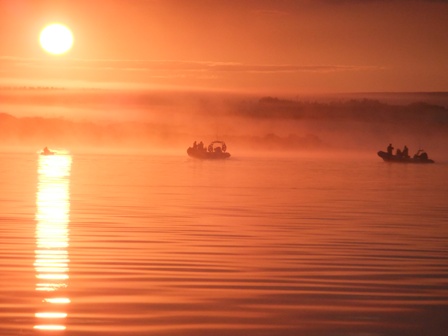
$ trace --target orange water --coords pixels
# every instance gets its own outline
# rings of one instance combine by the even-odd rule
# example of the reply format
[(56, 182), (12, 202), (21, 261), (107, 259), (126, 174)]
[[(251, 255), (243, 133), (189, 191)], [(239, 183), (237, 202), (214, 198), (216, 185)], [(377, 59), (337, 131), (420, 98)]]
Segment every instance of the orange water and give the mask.
[(50, 157), (20, 154), (0, 154), (0, 335), (384, 335), (443, 335), (448, 326), (448, 165), (443, 163), (431, 165), (395, 165), (382, 162), (373, 155), (371, 160), (308, 158), (304, 157), (286, 158), (237, 157), (224, 161), (196, 161), (184, 156), (63, 155)]

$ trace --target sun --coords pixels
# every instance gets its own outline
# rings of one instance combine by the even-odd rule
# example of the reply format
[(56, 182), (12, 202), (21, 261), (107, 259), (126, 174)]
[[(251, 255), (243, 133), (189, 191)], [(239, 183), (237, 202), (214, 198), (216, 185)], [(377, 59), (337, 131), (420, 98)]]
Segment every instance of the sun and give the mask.
[(55, 23), (47, 26), (41, 31), (40, 36), (40, 43), (42, 48), (47, 52), (53, 54), (62, 54), (68, 51), (72, 47), (73, 43), (73, 37), (72, 33), (69, 28), (59, 23)]

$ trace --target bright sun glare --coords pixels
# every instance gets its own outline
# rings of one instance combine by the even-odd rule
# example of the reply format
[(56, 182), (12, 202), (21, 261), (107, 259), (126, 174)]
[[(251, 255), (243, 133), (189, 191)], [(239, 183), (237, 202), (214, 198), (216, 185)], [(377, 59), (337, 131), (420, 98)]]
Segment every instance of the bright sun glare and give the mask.
[(68, 51), (72, 47), (73, 41), (73, 36), (70, 30), (65, 26), (61, 24), (52, 24), (47, 26), (41, 31), (40, 38), (40, 43), (43, 49), (48, 52), (52, 54), (62, 54)]

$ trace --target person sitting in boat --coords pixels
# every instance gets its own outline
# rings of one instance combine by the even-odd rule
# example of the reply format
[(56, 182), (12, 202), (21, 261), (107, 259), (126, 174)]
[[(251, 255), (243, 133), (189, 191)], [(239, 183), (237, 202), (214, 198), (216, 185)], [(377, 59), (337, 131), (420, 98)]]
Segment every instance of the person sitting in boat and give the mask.
[(45, 154), (49, 154), (52, 152), (47, 148), (49, 147), (46, 147), (43, 149), (43, 153)]
[(402, 152), (402, 157), (407, 158), (409, 158), (410, 157), (408, 151), (408, 147), (405, 145)]
[(203, 150), (204, 149), (204, 145), (202, 141), (201, 140), (198, 146), (198, 148), (199, 150)]
[(427, 160), (428, 160), (428, 154), (424, 151), (425, 150), (419, 149), (417, 153), (414, 155), (414, 159)]
[(213, 152), (213, 146), (211, 143), (208, 147), (208, 152)]
[(389, 155), (393, 155), (393, 151), (394, 147), (393, 148), (392, 144), (388, 144), (390, 145), (387, 147), (387, 152)]
[(198, 146), (196, 141), (194, 141), (193, 145), (193, 149), (197, 149)]
[(402, 152), (400, 149), (397, 149), (396, 152), (396, 157), (401, 158), (403, 153)]

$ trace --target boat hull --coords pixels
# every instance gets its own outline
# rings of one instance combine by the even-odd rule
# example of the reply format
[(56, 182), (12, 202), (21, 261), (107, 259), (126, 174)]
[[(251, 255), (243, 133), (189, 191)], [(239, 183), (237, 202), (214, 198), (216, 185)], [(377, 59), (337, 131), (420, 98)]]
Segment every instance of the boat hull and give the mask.
[(191, 147), (187, 148), (187, 153), (190, 157), (198, 159), (209, 160), (217, 160), (226, 159), (230, 157), (230, 153), (224, 152), (210, 152), (203, 150), (195, 149)]
[(410, 158), (402, 157), (398, 157), (396, 156), (383, 151), (379, 151), (378, 154), (385, 162), (404, 163), (416, 163), (421, 164), (434, 163), (434, 161), (430, 159), (425, 159), (417, 157)]

